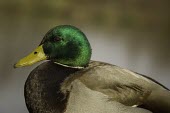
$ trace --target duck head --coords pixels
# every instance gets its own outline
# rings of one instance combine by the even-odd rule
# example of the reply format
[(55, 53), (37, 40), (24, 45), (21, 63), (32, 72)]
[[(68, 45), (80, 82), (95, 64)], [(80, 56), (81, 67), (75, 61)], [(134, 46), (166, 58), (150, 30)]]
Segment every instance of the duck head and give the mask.
[(14, 66), (15, 68), (19, 67), (28, 66), (40, 61), (45, 60), (50, 60), (58, 64), (63, 65), (68, 67), (79, 68), (83, 68), (87, 66), (90, 60), (91, 56), (91, 47), (89, 42), (86, 37), (84, 33), (82, 32), (77, 28), (73, 26), (67, 25), (61, 25), (53, 28), (47, 32), (40, 44), (36, 49), (27, 56), (17, 62)]

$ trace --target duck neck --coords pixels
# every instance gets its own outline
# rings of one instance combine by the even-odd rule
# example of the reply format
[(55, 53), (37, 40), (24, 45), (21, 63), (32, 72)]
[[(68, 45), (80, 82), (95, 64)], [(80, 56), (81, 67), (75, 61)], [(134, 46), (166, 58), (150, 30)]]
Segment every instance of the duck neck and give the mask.
[(63, 81), (71, 74), (76, 72), (79, 69), (65, 67), (51, 62), (46, 62), (40, 65), (31, 72), (25, 84), (25, 99), (27, 107), (30, 113), (38, 113), (42, 112), (47, 113), (45, 112), (56, 113), (62, 113), (65, 111), (66, 107), (67, 99), (69, 95), (69, 91), (65, 94), (60, 91), (60, 86)]

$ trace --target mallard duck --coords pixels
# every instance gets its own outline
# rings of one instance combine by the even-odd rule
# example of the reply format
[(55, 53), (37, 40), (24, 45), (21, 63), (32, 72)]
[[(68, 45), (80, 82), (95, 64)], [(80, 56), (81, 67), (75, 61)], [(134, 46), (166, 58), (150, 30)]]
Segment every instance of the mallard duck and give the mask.
[(84, 33), (77, 28), (73, 26), (69, 25), (61, 25), (53, 28), (47, 32), (40, 44), (34, 51), (27, 56), (17, 62), (14, 66), (15, 68), (20, 67), (31, 65), (37, 62), (44, 60), (49, 60), (49, 61), (42, 63), (31, 72), (28, 77), (25, 84), (25, 99), (26, 105), (30, 113), (148, 113), (152, 112), (157, 113), (170, 113), (170, 94), (169, 89), (154, 80), (150, 78), (132, 71), (122, 68), (118, 66), (102, 62), (96, 61), (90, 61), (91, 55), (91, 47), (89, 42)]

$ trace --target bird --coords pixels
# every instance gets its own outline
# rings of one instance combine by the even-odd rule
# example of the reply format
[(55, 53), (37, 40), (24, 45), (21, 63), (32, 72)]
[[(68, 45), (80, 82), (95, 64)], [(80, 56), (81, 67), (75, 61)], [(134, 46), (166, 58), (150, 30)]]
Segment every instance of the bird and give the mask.
[(92, 51), (90, 43), (87, 38), (85, 34), (78, 28), (74, 26), (70, 25), (59, 25), (54, 27), (47, 32), (43, 38), (41, 42), (35, 50), (25, 57), (21, 59), (16, 63), (14, 64), (14, 68), (29, 66), (34, 64), (38, 62), (46, 60), (46, 62), (44, 62), (31, 71), (25, 83), (24, 90), (25, 102), (28, 109), (29, 113), (152, 113), (170, 113), (170, 93), (169, 89), (164, 86), (153, 79), (146, 76), (130, 70), (111, 64), (99, 61), (91, 60)]

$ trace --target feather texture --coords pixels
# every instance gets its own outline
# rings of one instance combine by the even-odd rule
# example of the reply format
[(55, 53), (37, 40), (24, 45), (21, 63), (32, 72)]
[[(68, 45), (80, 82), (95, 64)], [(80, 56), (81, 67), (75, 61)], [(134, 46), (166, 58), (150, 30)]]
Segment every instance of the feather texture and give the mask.
[[(164, 87), (149, 79), (134, 72), (112, 65), (105, 63), (95, 61), (91, 61), (88, 67), (84, 69), (79, 69), (64, 67), (51, 62), (46, 62), (42, 64), (32, 71), (27, 80), (25, 86), (25, 95), (27, 106), (30, 112), (31, 113), (150, 113), (151, 110), (155, 113), (161, 113), (161, 111), (166, 111), (163, 113), (169, 113), (170, 107), (169, 100), (170, 96), (169, 91), (164, 88)], [(139, 106), (143, 108), (133, 107)], [(159, 105), (163, 105), (160, 108)]]

